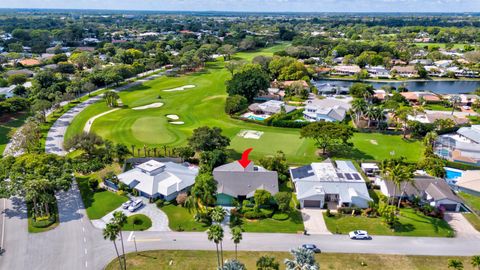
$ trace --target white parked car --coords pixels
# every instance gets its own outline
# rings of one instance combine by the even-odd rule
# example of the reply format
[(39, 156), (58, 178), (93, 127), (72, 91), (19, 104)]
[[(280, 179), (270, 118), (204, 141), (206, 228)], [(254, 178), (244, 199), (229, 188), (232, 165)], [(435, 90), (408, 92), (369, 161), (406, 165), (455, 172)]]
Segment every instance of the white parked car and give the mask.
[(129, 207), (133, 202), (132, 200), (129, 200), (127, 201), (122, 204), (122, 208), (124, 209), (128, 209)]
[(136, 199), (138, 200), (133, 201), (129, 207), (128, 206), (128, 211), (133, 212), (134, 212), (143, 205), (143, 201), (140, 199)]
[(369, 236), (367, 231), (360, 230), (356, 230), (349, 233), (350, 240), (351, 239), (371, 239), (371, 237)]

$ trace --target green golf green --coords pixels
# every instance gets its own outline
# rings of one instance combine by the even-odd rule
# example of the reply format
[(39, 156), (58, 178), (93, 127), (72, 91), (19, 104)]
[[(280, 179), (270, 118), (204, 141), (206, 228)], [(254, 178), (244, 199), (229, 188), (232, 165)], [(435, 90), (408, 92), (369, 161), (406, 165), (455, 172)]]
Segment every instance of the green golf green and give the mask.
[[(115, 142), (138, 146), (159, 147), (163, 145), (175, 146), (184, 145), (194, 129), (203, 126), (214, 126), (222, 128), (224, 133), (232, 139), (231, 147), (235, 152), (240, 153), (245, 149), (251, 147), (255, 148), (250, 157), (255, 160), (282, 149), (290, 163), (301, 164), (318, 160), (313, 141), (300, 138), (298, 129), (277, 128), (255, 124), (233, 119), (224, 112), (224, 105), (226, 97), (226, 90), (225, 81), (229, 79), (231, 75), (224, 67), (224, 61), (208, 62), (204, 71), (177, 77), (162, 77), (144, 84), (119, 93), (121, 99), (126, 108), (112, 112), (96, 119), (93, 124), (91, 130), (104, 138)], [(400, 136), (390, 136), (378, 134), (356, 134), (353, 142), (358, 142), (361, 149), (356, 149), (352, 155), (347, 154), (346, 158), (365, 159), (384, 159), (387, 155), (385, 151), (391, 149), (397, 153), (406, 153), (408, 159), (418, 160), (421, 154), (421, 144), (404, 142)], [(109, 110), (102, 101), (92, 105), (77, 116), (67, 130), (66, 139), (82, 131), (89, 118)], [(272, 55), (274, 51), (282, 49), (286, 44), (281, 44), (261, 51), (249, 53), (239, 53), (234, 57), (249, 60), (258, 55)], [(264, 132), (259, 138), (253, 139), (237, 136), (242, 130), (250, 130)], [(132, 108), (156, 103), (164, 103), (161, 107), (136, 110)], [(367, 146), (362, 142), (365, 135), (373, 140), (379, 140), (379, 145), (371, 144)], [(387, 143), (384, 138), (394, 138), (396, 143)], [(168, 115), (177, 115), (178, 119), (173, 120), (166, 117)], [(171, 91), (169, 90), (191, 86), (182, 90)], [(362, 139), (355, 139), (360, 135)]]

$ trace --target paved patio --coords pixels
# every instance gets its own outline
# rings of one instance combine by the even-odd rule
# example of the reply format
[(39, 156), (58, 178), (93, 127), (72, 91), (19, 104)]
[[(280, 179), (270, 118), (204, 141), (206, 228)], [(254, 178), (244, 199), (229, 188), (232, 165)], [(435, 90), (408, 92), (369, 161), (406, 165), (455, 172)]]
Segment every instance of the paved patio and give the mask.
[(125, 215), (130, 216), (136, 214), (143, 214), (147, 216), (151, 219), (152, 223), (152, 227), (145, 231), (170, 231), (168, 224), (168, 217), (164, 212), (157, 208), (155, 204), (148, 203), (148, 200), (142, 198), (145, 204), (139, 209), (134, 212), (133, 213), (127, 210), (122, 208), (121, 206), (113, 211), (109, 213), (100, 219), (94, 220), (91, 221), (94, 226), (101, 229), (105, 228), (105, 224), (109, 222), (113, 217), (113, 212), (118, 211), (122, 211)]

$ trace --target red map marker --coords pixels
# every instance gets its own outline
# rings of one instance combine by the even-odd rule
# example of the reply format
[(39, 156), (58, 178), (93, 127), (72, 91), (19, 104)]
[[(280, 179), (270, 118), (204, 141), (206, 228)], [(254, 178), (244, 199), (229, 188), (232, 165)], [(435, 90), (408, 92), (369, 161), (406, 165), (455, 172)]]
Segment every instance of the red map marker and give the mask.
[(254, 148), (248, 148), (250, 149), (246, 149), (242, 154), (242, 155), (241, 159), (238, 161), (242, 166), (244, 168), (245, 168), (249, 165), (251, 161), (248, 158), (248, 157), (250, 153), (253, 149)]

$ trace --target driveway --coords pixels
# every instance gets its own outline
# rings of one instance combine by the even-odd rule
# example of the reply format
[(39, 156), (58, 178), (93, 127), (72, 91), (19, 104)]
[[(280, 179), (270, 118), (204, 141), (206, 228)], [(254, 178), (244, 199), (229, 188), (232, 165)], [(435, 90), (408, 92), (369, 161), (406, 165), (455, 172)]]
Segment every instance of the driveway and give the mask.
[(148, 203), (148, 200), (144, 199), (144, 204), (141, 208), (134, 212), (133, 213), (127, 210), (122, 208), (121, 206), (113, 211), (109, 213), (100, 219), (92, 220), (92, 224), (97, 228), (102, 229), (104, 228), (106, 223), (107, 223), (113, 218), (113, 214), (115, 211), (119, 211), (123, 212), (126, 216), (130, 216), (136, 214), (142, 214), (148, 216), (152, 221), (152, 226), (146, 231), (170, 231), (168, 224), (168, 217), (164, 212), (157, 208), (155, 204)]
[(324, 210), (316, 208), (305, 208), (301, 209), (302, 216), (304, 223), (305, 228), (308, 234), (319, 234), (328, 235), (332, 234), (327, 228), (324, 220), (323, 215)]
[(445, 213), (444, 218), (448, 223), (455, 231), (456, 233), (456, 237), (461, 238), (473, 238), (475, 237), (480, 239), (480, 232), (476, 231), (476, 230), (461, 213), (447, 212), (449, 213)]

